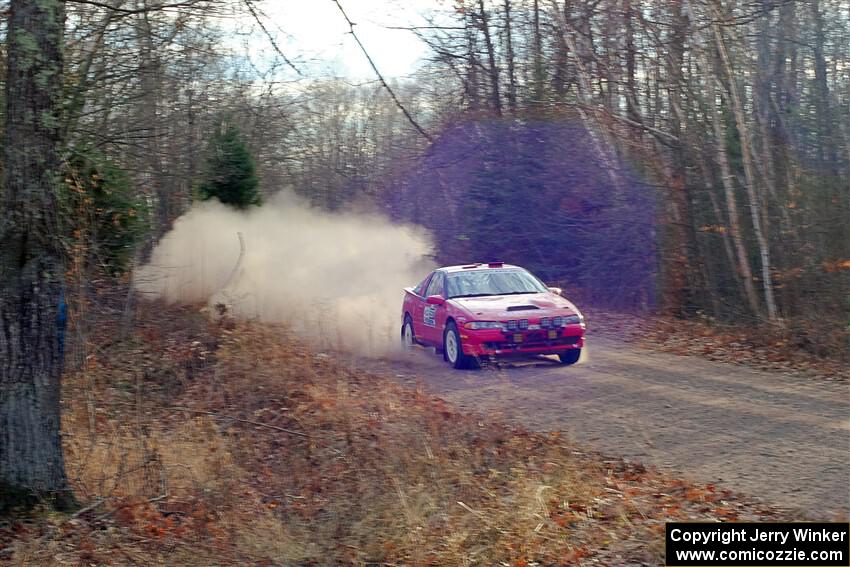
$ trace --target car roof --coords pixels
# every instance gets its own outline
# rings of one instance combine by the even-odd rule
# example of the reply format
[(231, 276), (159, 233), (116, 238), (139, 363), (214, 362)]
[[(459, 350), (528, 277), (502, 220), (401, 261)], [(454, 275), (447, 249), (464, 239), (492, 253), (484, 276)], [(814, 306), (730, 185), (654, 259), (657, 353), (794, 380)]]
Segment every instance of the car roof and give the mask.
[(448, 266), (439, 268), (435, 271), (441, 271), (447, 273), (453, 273), (476, 270), (489, 270), (512, 269), (523, 269), (521, 267), (500, 262), (492, 262), (488, 263), (478, 263)]

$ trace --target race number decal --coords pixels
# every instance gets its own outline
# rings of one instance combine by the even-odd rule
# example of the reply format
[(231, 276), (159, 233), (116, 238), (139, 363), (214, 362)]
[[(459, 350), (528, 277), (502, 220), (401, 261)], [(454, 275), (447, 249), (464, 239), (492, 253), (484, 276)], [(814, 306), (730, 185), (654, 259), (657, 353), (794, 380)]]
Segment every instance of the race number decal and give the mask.
[(426, 326), (434, 327), (436, 326), (435, 315), (437, 307), (436, 305), (430, 305), (425, 307), (423, 313), (423, 321)]

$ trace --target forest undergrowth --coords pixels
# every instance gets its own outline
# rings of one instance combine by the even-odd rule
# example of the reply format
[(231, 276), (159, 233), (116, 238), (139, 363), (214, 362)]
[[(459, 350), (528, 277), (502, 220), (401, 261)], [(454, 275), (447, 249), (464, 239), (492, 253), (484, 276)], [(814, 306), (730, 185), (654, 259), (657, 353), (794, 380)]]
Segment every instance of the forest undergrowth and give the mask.
[(386, 378), (362, 372), (302, 344), (284, 328), (245, 323), (203, 313), (196, 308), (142, 302), (129, 330), (105, 292), (87, 338), (85, 362), (64, 377), (63, 426), (67, 471), (82, 507), (70, 515), (41, 510), (0, 518), (0, 561), (15, 565), (490, 565), (657, 564), (662, 561), (664, 522), (675, 520), (773, 520), (800, 517), (713, 487), (673, 478), (640, 464), (602, 455), (571, 443), (557, 433), (536, 433), (461, 411), (422, 390), (403, 387)]

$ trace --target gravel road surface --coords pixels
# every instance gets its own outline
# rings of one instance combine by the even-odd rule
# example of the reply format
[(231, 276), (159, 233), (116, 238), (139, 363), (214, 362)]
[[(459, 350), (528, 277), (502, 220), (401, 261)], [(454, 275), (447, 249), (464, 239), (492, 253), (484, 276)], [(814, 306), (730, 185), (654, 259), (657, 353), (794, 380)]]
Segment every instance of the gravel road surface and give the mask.
[(506, 363), (476, 371), (452, 371), (432, 350), (417, 348), (392, 360), (362, 362), (369, 369), (393, 376), (405, 384), (420, 383), (431, 392), (469, 410), (543, 431), (561, 430), (575, 440), (605, 453), (648, 463), (698, 481), (710, 482), (782, 507), (797, 509), (814, 520), (850, 516), (850, 382), (815, 380), (800, 376), (752, 370), (731, 364), (643, 350), (617, 340), (592, 336), (582, 362), (568, 368), (547, 357)]

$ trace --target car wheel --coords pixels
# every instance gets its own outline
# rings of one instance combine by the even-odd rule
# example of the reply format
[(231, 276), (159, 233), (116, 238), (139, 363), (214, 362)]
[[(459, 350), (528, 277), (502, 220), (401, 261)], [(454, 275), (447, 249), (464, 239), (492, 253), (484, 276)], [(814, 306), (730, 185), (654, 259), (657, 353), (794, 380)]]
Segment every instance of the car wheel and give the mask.
[(581, 349), (573, 349), (558, 355), (560, 360), (562, 364), (567, 365), (571, 365), (576, 363), (580, 359), (581, 353)]
[(464, 354), (462, 350), (459, 334), (456, 326), (454, 322), (449, 322), (444, 332), (443, 349), (443, 353), (444, 359), (456, 369), (461, 369), (470, 368), (473, 364), (473, 357)]
[(405, 315), (401, 333), (401, 344), (403, 350), (410, 350), (416, 343), (416, 341), (412, 325), (412, 320), (409, 315)]

